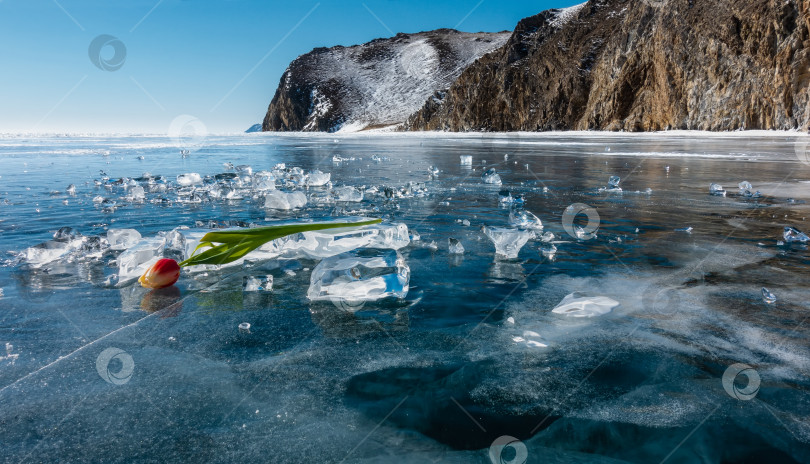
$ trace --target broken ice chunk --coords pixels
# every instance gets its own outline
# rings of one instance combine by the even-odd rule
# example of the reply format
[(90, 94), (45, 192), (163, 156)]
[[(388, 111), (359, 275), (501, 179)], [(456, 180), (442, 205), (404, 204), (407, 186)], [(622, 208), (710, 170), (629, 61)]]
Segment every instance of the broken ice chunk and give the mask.
[(578, 292), (567, 295), (551, 312), (561, 314), (571, 317), (581, 318), (598, 316), (606, 314), (619, 305), (619, 302), (604, 296), (587, 296)]
[(804, 243), (810, 241), (810, 237), (809, 237), (804, 233), (793, 227), (786, 226), (784, 229), (783, 236), (785, 243), (797, 242)]
[(137, 230), (131, 229), (109, 229), (107, 232), (107, 240), (112, 250), (124, 250), (137, 244), (142, 239), (141, 235)]
[(689, 227), (679, 228), (675, 229), (676, 232), (684, 232), (690, 234), (692, 233), (693, 229), (690, 225)]
[(81, 238), (70, 240), (50, 240), (31, 247), (21, 252), (17, 256), (21, 263), (27, 264), (33, 267), (37, 268), (57, 260), (80, 248), (82, 242)]
[[(410, 242), (407, 225), (401, 223), (396, 224), (381, 224), (356, 228), (346, 228), (318, 231), (310, 231), (294, 235), (282, 240), (281, 251), (287, 254), (302, 254), (314, 259), (319, 259), (333, 256), (363, 247), (368, 248), (384, 248), (397, 249), (407, 246)], [(263, 250), (273, 243), (259, 248)]]
[(448, 249), (450, 254), (463, 254), (465, 250), (463, 246), (460, 241), (454, 238), (448, 238)]
[(270, 209), (288, 210), (305, 206), (307, 202), (306, 196), (301, 192), (298, 191), (287, 193), (277, 190), (270, 190), (265, 193), (265, 200), (264, 207)]
[(143, 201), (145, 198), (145, 191), (143, 187), (139, 186), (133, 186), (129, 191), (129, 199), (133, 201)]
[(553, 244), (548, 244), (550, 245), (541, 246), (540, 249), (541, 253), (545, 256), (549, 258), (553, 258), (555, 256), (557, 251), (557, 247)]
[(243, 291), (248, 292), (267, 292), (272, 291), (273, 283), (273, 275), (264, 275), (260, 276), (243, 276)]
[(717, 184), (713, 182), (710, 186), (710, 193), (711, 195), (722, 196), (726, 196), (727, 191), (723, 189), (722, 185)]
[(499, 203), (504, 204), (510, 204), (521, 205), (525, 202), (523, 195), (517, 194), (519, 195), (512, 196), (509, 190), (501, 190), (499, 193)]
[(82, 235), (81, 233), (75, 230), (70, 227), (62, 227), (55, 232), (53, 236), (54, 240), (66, 241), (76, 239), (81, 237)]
[(331, 177), (331, 173), (324, 173), (318, 170), (312, 170), (306, 177), (305, 181), (305, 185), (312, 187), (326, 185), (330, 181)]
[(243, 322), (238, 325), (238, 329), (240, 333), (250, 333), (251, 324), (247, 322)]
[(266, 171), (260, 171), (253, 176), (253, 185), (255, 190), (263, 191), (270, 190), (275, 190), (276, 186), (276, 179), (274, 175), (270, 172)]
[(503, 256), (509, 259), (513, 259), (517, 258), (520, 250), (529, 240), (536, 236), (532, 231), (517, 229), (490, 227), (485, 226), (482, 230), (493, 243), (495, 247), (497, 255)]
[(621, 190), (619, 186), (621, 180), (619, 176), (613, 176), (609, 177), (608, 184), (608, 189), (613, 190)]
[(165, 237), (151, 237), (140, 241), (134, 246), (130, 248), (120, 255), (117, 260), (119, 267), (118, 273), (120, 282), (125, 282), (130, 279), (139, 277), (153, 264), (163, 257), (163, 253), (165, 246)]
[(543, 225), (540, 219), (532, 213), (528, 211), (520, 209), (514, 209), (510, 211), (509, 220), (509, 224), (516, 227), (524, 229), (543, 230)]
[(183, 174), (177, 176), (176, 180), (179, 185), (184, 186), (189, 186), (201, 183), (203, 178), (197, 173), (187, 173)]
[(489, 184), (493, 184), (500, 185), (502, 182), (500, 177), (494, 168), (490, 168), (482, 174), (482, 179), (484, 183)]
[(73, 255), (78, 252), (79, 256), (83, 258), (88, 256), (89, 253), (95, 253), (101, 251), (103, 244), (98, 236), (85, 237), (77, 231), (69, 227), (63, 227), (53, 234), (54, 239), (39, 244), (24, 250), (17, 255), (17, 260), (21, 263), (36, 268)]
[(545, 232), (540, 238), (541, 241), (547, 243), (552, 241), (555, 239), (555, 235), (551, 232)]
[(761, 290), (762, 296), (765, 303), (771, 304), (776, 302), (777, 298), (774, 294), (770, 292), (767, 288), (763, 287)]
[(310, 300), (338, 302), (342, 301), (357, 302), (373, 301), (388, 297), (403, 298), (407, 295), (409, 288), (410, 269), (397, 251), (366, 248), (345, 253), (325, 259), (318, 264), (312, 272), (310, 285), (307, 295)]
[(753, 187), (751, 183), (747, 181), (743, 181), (738, 184), (738, 186), (741, 193), (742, 193), (746, 191), (752, 191)]
[(344, 186), (335, 188), (332, 193), (337, 201), (355, 202), (359, 202), (363, 200), (363, 192), (354, 187), (350, 186)]
[(471, 166), (472, 164), (473, 159), (471, 155), (460, 155), (460, 164), (463, 165)]

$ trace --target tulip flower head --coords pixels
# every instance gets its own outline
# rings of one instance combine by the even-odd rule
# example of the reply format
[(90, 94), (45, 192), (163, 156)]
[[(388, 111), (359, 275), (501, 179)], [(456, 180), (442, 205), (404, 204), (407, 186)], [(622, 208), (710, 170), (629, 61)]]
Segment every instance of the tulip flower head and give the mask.
[(180, 274), (180, 267), (176, 261), (172, 259), (168, 259), (164, 258), (159, 260), (146, 271), (139, 279), (139, 283), (144, 287), (153, 289), (157, 289), (169, 287), (175, 284), (179, 278)]

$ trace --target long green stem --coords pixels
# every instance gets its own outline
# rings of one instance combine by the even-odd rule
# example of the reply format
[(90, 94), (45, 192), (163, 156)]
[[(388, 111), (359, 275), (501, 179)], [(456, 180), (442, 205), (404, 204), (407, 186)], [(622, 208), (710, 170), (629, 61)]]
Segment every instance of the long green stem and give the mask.
[[(220, 265), (229, 263), (239, 259), (268, 242), (286, 236), (303, 232), (337, 228), (358, 227), (380, 223), (382, 219), (373, 219), (368, 221), (356, 222), (327, 222), (317, 223), (287, 224), (246, 229), (219, 231), (207, 233), (201, 240), (200, 244), (190, 257), (178, 264), (182, 267), (200, 265)], [(195, 254), (199, 249), (206, 247), (210, 248), (197, 255)]]

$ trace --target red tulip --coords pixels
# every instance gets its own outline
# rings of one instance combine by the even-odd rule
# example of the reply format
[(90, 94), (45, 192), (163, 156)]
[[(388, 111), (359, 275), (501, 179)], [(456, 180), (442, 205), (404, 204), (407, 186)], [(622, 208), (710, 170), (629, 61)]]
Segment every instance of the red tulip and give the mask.
[(139, 278), (139, 282), (143, 287), (155, 289), (163, 288), (171, 286), (175, 284), (179, 278), (180, 274), (180, 267), (176, 261), (172, 259), (168, 259), (164, 258), (159, 260), (153, 265)]

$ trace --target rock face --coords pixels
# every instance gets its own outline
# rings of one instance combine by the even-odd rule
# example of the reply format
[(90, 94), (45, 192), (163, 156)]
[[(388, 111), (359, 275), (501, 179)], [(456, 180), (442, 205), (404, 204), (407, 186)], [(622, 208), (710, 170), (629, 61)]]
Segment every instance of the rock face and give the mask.
[(550, 10), (520, 21), (507, 44), (468, 67), (446, 92), (435, 93), (406, 123), (407, 130), (494, 131), (581, 130), (593, 129), (638, 131), (672, 129), (687, 129), (720, 131), (742, 129), (808, 129), (808, 84), (810, 80), (810, 0), (591, 0), (584, 4), (563, 10)]
[(318, 48), (294, 60), (283, 75), (262, 125), (263, 131), (323, 131), (352, 130), (401, 124), (413, 113), (417, 111), (434, 92), (448, 88), (464, 69), (485, 54), (499, 48), (509, 39), (510, 33), (464, 33), (447, 29), (411, 34), (399, 34), (392, 38), (375, 40), (366, 44), (350, 47)]

